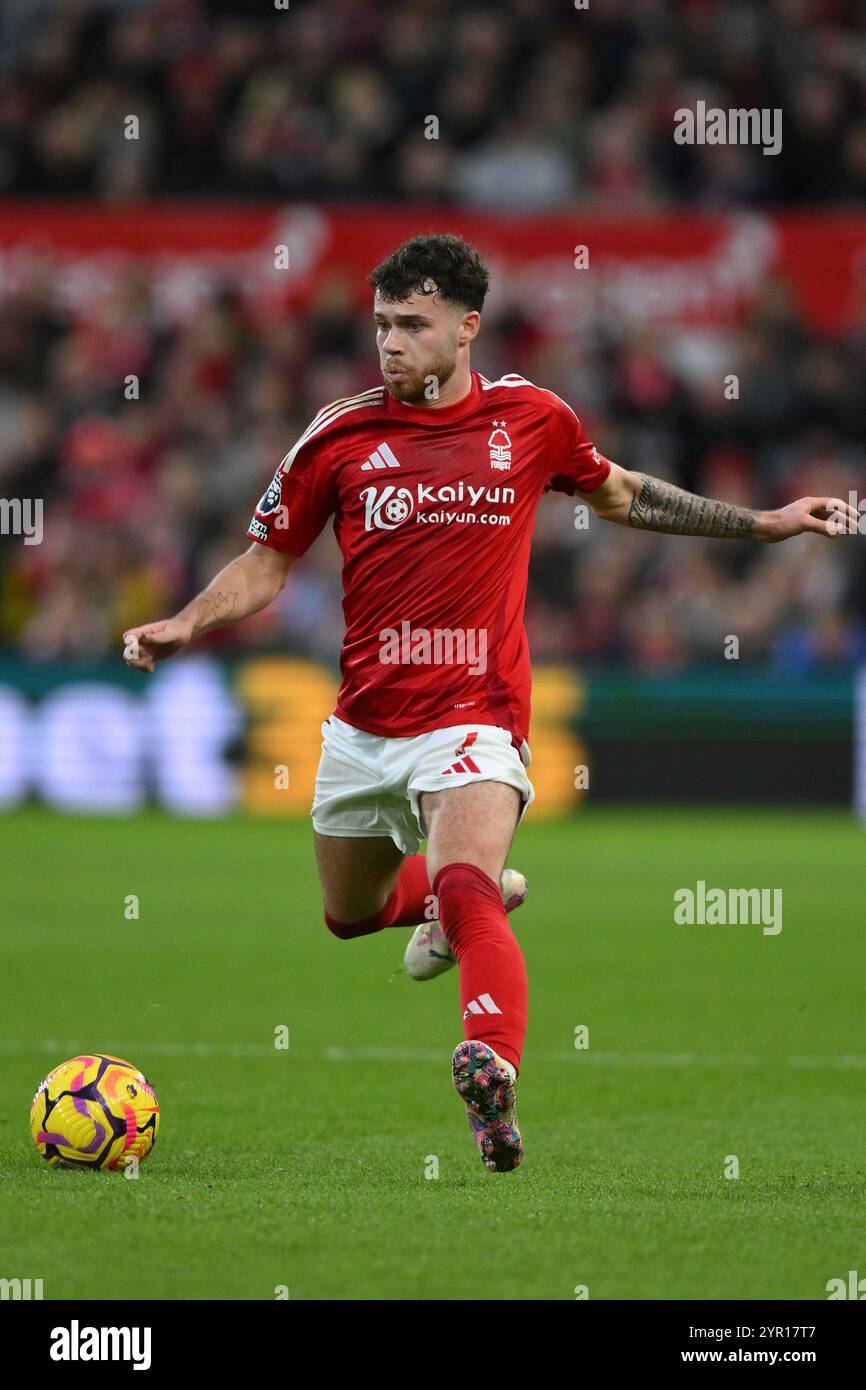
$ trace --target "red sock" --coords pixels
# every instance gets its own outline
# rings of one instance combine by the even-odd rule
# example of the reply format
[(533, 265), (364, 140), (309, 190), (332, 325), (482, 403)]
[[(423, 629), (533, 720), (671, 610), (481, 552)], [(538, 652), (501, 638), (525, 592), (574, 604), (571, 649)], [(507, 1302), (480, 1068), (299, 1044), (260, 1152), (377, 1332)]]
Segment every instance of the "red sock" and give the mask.
[(434, 878), (433, 889), (438, 898), (439, 920), (458, 962), (465, 1039), (482, 1040), (519, 1070), (527, 1018), (528, 991), (525, 964), (521, 950), (509, 926), (499, 886), (478, 867), (463, 862), (445, 865)]
[(427, 874), (425, 854), (418, 854), (404, 858), (396, 884), (380, 912), (368, 918), (345, 924), (338, 921), (325, 912), (324, 917), (329, 928), (335, 935), (344, 940), (374, 933), (387, 927), (413, 926), (435, 918), (432, 891)]

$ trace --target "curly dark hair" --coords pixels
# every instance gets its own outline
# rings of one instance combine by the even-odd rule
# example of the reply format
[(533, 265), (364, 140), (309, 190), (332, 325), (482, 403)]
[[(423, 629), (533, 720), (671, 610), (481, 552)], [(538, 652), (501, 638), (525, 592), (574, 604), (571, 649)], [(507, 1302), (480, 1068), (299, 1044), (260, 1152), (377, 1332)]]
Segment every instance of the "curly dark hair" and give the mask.
[(459, 235), (449, 234), (418, 235), (403, 243), (371, 272), (367, 279), (383, 300), (390, 303), (403, 300), (413, 293), (432, 294), (438, 291), (442, 298), (470, 310), (481, 311), (489, 284), (489, 272), (479, 252)]

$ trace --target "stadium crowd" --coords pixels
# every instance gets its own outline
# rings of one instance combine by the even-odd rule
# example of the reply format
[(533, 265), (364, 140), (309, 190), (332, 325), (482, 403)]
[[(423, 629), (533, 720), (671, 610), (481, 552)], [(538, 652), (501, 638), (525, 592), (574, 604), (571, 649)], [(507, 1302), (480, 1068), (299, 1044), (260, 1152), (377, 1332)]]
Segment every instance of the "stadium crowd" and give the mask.
[[(683, 203), (714, 208), (751, 203), (854, 204), (866, 194), (866, 8), (856, 0), (605, 0), (579, 9), (567, 0), (400, 0), (207, 0), (5, 0), (0, 9), (0, 193), (88, 195), (111, 201), (157, 195), (285, 196), (421, 200), (497, 209), (550, 210), (580, 205), (643, 211)], [(750, 145), (678, 145), (673, 141), (674, 113), (699, 98), (718, 108), (771, 108), (785, 111), (782, 151), (770, 159)], [(123, 122), (129, 114), (139, 117), (138, 138), (129, 139)]]
[[(105, 201), (185, 195), (421, 200), (500, 210), (713, 208), (741, 202), (852, 205), (866, 193), (866, 8), (838, 0), (665, 4), (658, 0), (611, 0), (582, 11), (541, 0), (470, 6), (439, 0), (391, 5), (372, 0), (310, 0), (290, 8), (198, 0), (6, 0), (0, 11), (0, 191), (17, 197), (65, 195)], [(113, 653), (124, 627), (170, 613), (243, 546), (253, 505), (291, 444), (321, 405), (378, 381), (370, 322), (335, 276), (301, 312), (261, 325), (229, 286), (216, 290), (190, 320), (167, 325), (156, 310), (154, 286), (143, 266), (76, 314), (37, 272), (4, 301), (0, 315), (0, 496), (47, 498), (44, 541), (37, 547), (4, 542), (0, 567), (0, 651), (86, 661)], [(571, 402), (602, 451), (622, 464), (737, 503), (769, 507), (803, 494), (865, 495), (866, 298), (859, 322), (843, 340), (815, 337), (782, 286), (770, 283), (736, 333), (728, 354), (743, 382), (739, 400), (676, 370), (663, 342), (602, 318), (582, 342), (547, 337), (513, 300), (487, 313), (474, 364), (488, 376), (517, 370)], [(740, 635), (742, 657), (796, 672), (866, 657), (866, 588), (862, 547), (805, 538), (780, 548), (672, 539), (582, 521), (572, 499), (550, 495), (539, 508), (526, 621), (535, 658), (620, 663), (650, 671), (718, 659), (727, 633)], [(273, 643), (333, 661), (341, 634), (338, 552), (329, 528), (267, 613), (208, 639), (222, 651)], [(741, 147), (682, 148), (670, 139), (674, 108), (698, 95), (721, 104), (785, 106), (784, 151), (773, 159)], [(127, 400), (118, 384), (131, 372), (141, 378), (140, 398)], [(123, 116), (139, 114), (140, 140), (123, 139)], [(424, 119), (439, 113), (439, 140), (424, 139)]]
[[(340, 280), (327, 281), (306, 312), (252, 325), (242, 299), (224, 288), (185, 323), (166, 329), (155, 313), (145, 275), (127, 278), (94, 300), (89, 313), (68, 318), (50, 294), (50, 278), (37, 276), (0, 315), (0, 495), (48, 499), (41, 545), (5, 544), (6, 560), (0, 571), (0, 638), (37, 659), (89, 659), (113, 652), (124, 627), (171, 612), (243, 546), (251, 510), (284, 454), (321, 405), (377, 382), (370, 319), (347, 299)], [(626, 466), (674, 479), (688, 488), (746, 505), (773, 506), (803, 494), (862, 494), (866, 469), (866, 318), (848, 341), (815, 341), (777, 285), (756, 306), (730, 346), (743, 383), (739, 401), (726, 400), (718, 375), (712, 388), (677, 376), (661, 346), (643, 331), (565, 345), (541, 334), (513, 302), (486, 315), (475, 364), (488, 377), (516, 369), (571, 401), (602, 451)], [(539, 508), (526, 622), (536, 658), (619, 662), (650, 671), (718, 658), (727, 633), (740, 636), (742, 661), (770, 660), (795, 671), (866, 655), (866, 586), (861, 546), (809, 536), (782, 546), (713, 542), (624, 531), (575, 511), (575, 499), (550, 493)], [(230, 650), (272, 642), (333, 661), (341, 633), (338, 547), (328, 526), (272, 608), (246, 624), (212, 635), (212, 644)], [(140, 376), (140, 398), (127, 400), (121, 385), (129, 372)]]

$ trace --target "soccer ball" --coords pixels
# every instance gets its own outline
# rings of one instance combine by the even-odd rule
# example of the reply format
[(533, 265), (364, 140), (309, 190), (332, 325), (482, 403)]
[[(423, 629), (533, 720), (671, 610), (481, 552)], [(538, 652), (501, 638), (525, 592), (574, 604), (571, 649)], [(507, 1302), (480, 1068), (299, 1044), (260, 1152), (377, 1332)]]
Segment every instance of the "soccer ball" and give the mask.
[(109, 1055), (97, 1053), (75, 1057), (51, 1071), (39, 1087), (31, 1105), (30, 1128), (38, 1150), (49, 1164), (62, 1167), (123, 1168), (131, 1156), (141, 1161), (151, 1152), (159, 1130), (159, 1106), (152, 1087), (138, 1069), (128, 1062)]

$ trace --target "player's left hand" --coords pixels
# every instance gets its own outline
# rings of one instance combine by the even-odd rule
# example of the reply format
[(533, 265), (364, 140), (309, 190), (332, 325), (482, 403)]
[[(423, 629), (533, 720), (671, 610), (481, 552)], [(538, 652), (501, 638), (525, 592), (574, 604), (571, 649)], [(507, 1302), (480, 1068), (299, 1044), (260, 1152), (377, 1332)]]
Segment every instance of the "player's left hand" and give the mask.
[(754, 533), (757, 539), (772, 543), (787, 539), (806, 532), (812, 532), (831, 538), (848, 534), (858, 534), (862, 518), (857, 509), (839, 498), (827, 498), (805, 497), (776, 510), (762, 513)]

